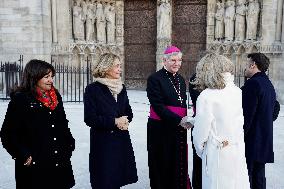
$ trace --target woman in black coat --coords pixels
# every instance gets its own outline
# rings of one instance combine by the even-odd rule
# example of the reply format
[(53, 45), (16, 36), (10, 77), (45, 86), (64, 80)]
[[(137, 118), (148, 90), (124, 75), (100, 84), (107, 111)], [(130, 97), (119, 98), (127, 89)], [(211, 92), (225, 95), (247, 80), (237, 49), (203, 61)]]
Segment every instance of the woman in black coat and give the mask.
[(22, 81), (20, 86), (11, 93), (11, 100), (9, 104), (1, 131), (1, 139), (3, 146), (15, 160), (15, 167), (16, 189), (68, 189), (75, 185), (75, 183), (70, 159), (75, 146), (75, 141), (68, 127), (68, 123), (63, 106), (61, 96), (53, 86), (53, 78), (55, 71), (52, 65), (46, 62), (39, 60), (31, 60), (25, 67)]
[(95, 82), (86, 87), (84, 97), (84, 121), (90, 128), (90, 143), (89, 166), (91, 186), (95, 189), (118, 189), (122, 186), (132, 183), (134, 183), (138, 181), (135, 159), (133, 150), (128, 130), (129, 122), (131, 122), (133, 117), (126, 90), (124, 85), (122, 84), (120, 76), (121, 72), (121, 65), (119, 57), (113, 54), (107, 53), (101, 56), (93, 72)]

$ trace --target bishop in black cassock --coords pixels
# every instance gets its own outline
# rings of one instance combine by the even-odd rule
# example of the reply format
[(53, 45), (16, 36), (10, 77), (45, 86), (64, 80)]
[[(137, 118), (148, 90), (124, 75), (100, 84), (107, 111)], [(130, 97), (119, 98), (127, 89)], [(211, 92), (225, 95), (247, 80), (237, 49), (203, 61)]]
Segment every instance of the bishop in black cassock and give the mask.
[(165, 50), (164, 64), (164, 68), (151, 75), (148, 79), (147, 84), (147, 94), (150, 104), (150, 113), (147, 126), (147, 141), (148, 159), (150, 182), (151, 189), (190, 189), (190, 184), (188, 173), (187, 139), (187, 131), (184, 127), (180, 126), (182, 118), (186, 116), (187, 109), (186, 100), (186, 85), (182, 76), (177, 73), (181, 65), (181, 52), (177, 47), (171, 46)]

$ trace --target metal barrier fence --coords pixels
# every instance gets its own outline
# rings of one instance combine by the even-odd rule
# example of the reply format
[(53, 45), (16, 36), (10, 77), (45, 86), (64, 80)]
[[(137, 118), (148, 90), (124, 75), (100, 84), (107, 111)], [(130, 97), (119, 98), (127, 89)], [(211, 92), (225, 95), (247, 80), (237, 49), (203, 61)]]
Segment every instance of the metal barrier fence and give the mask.
[(12, 89), (16, 86), (19, 85), (21, 77), (22, 77), (23, 69), (23, 55), (20, 55), (20, 59), (18, 61), (12, 62), (0, 62), (0, 99), (5, 100), (9, 99), (11, 90)]
[[(60, 93), (62, 97), (64, 102), (83, 102), (83, 97), (84, 91), (86, 86), (93, 81), (93, 78), (91, 72), (92, 65), (90, 60), (87, 58), (83, 61), (82, 66), (74, 66), (66, 64), (66, 62), (57, 62), (54, 60), (51, 61), (51, 63), (54, 67), (56, 71), (56, 74), (54, 78), (54, 84), (56, 88)], [(11, 99), (9, 95), (11, 90), (15, 85), (19, 85), (22, 76), (23, 70), (23, 55), (20, 55), (20, 60), (13, 62), (0, 62), (0, 99), (5, 100)], [(235, 81), (236, 85), (240, 87), (244, 84), (245, 80), (244, 76), (243, 71), (239, 70), (239, 71), (235, 70)]]
[[(54, 78), (54, 87), (58, 90), (62, 97), (64, 102), (83, 102), (83, 95), (85, 88), (88, 84), (92, 82), (91, 66), (91, 61), (87, 58), (82, 66), (71, 66), (63, 62), (57, 62), (53, 60), (51, 63), (54, 67), (56, 71), (56, 74)], [(10, 95), (11, 89), (20, 84), (20, 80), (22, 79), (23, 69), (23, 56), (21, 55), (19, 60), (14, 62), (0, 62), (0, 100), (10, 100)]]
[(63, 99), (63, 101), (68, 102), (82, 102), (83, 100), (83, 96), (85, 88), (88, 84), (92, 82), (91, 66), (91, 61), (87, 58), (83, 66), (73, 66), (67, 65), (63, 62), (56, 62), (52, 59), (52, 64), (56, 70), (56, 74), (54, 78), (54, 84), (57, 89), (60, 93)]

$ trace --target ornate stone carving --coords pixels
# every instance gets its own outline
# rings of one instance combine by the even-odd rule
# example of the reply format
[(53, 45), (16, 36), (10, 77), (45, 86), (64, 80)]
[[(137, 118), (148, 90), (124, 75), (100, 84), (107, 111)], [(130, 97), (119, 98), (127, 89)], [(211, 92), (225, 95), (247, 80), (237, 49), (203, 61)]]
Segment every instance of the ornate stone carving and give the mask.
[(260, 10), (260, 6), (258, 0), (248, 0), (249, 2), (248, 6), (247, 7), (247, 12), (246, 17), (247, 21), (247, 25), (246, 40), (256, 40), (257, 31), (258, 21), (259, 14)]
[(245, 26), (246, 6), (245, 7), (246, 0), (238, 0), (238, 2), (236, 8), (236, 12), (235, 29), (235, 41), (238, 42), (243, 42), (245, 38)]
[(83, 10), (81, 6), (81, 1), (79, 0), (75, 0), (73, 8), (73, 28), (74, 36), (75, 40), (84, 40), (84, 21)]
[(207, 50), (210, 51), (218, 52), (218, 53), (222, 52), (225, 54), (239, 54), (239, 49), (241, 48), (245, 49), (245, 53), (259, 52), (263, 53), (274, 54), (282, 54), (284, 49), (284, 46), (278, 43), (277, 44), (269, 45), (263, 45), (259, 42), (258, 42), (254, 42), (233, 43), (222, 43), (218, 42), (210, 43), (207, 45)]
[(218, 2), (217, 3), (217, 8), (215, 16), (215, 39), (219, 41), (224, 38), (224, 15), (225, 11), (224, 7), (224, 3)]
[[(117, 35), (123, 36), (123, 32), (117, 32), (117, 28), (123, 24), (123, 13), (117, 13), (115, 9), (123, 10), (123, 8), (121, 1), (107, 0), (74, 0), (73, 13), (73, 25), (74, 37), (75, 41), (80, 42), (85, 40), (89, 43), (94, 43), (94, 42), (103, 44), (107, 44), (111, 45), (116, 43), (116, 39)], [(118, 7), (115, 7), (117, 3)]]
[(261, 48), (260, 43), (258, 42), (252, 42), (254, 43), (249, 42), (245, 42), (240, 44), (241, 43), (224, 43), (214, 42), (216, 43), (212, 43), (208, 44), (207, 49), (207, 50), (216, 52), (220, 53), (221, 52), (224, 54), (230, 55), (235, 54), (239, 54), (239, 50), (241, 47), (245, 49), (245, 53), (250, 53), (254, 51), (260, 52)]
[(87, 13), (88, 6), (89, 2), (89, 0), (81, 0), (82, 14), (82, 15), (84, 22), (86, 21)]
[(96, 18), (97, 37), (97, 42), (106, 44), (106, 19), (104, 13), (102, 1), (98, 1), (97, 3)]
[(235, 11), (235, 2), (231, 0), (228, 0), (226, 3), (225, 16), (224, 20), (225, 26), (225, 41), (229, 42), (232, 41), (233, 41), (234, 35), (234, 27)]
[(115, 28), (116, 30), (115, 21), (115, 17), (116, 13), (115, 12), (114, 2), (107, 2), (107, 3), (105, 7), (106, 26), (107, 30), (107, 43), (110, 44), (114, 44), (115, 42)]
[(96, 6), (92, 3), (89, 3), (87, 7), (86, 24), (86, 41), (92, 41), (94, 40), (93, 36), (94, 38), (94, 29), (95, 17), (95, 13), (96, 9), (94, 7)]
[(170, 0), (160, 0), (158, 9), (158, 13), (157, 17), (159, 21), (158, 28), (158, 38), (170, 38), (171, 36), (171, 5), (169, 1)]

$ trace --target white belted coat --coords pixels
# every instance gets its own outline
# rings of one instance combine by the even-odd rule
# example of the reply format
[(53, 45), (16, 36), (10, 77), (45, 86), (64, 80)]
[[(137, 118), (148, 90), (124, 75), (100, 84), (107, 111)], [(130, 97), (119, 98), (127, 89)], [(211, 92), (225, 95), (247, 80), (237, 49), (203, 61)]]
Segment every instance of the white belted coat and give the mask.
[[(203, 189), (250, 189), (249, 180), (245, 156), (245, 151), (243, 127), (244, 119), (243, 120), (242, 99), (242, 92), (238, 87), (234, 85), (233, 76), (229, 73), (225, 73), (224, 78), (227, 86), (223, 89), (207, 89), (203, 90), (197, 100), (195, 121), (193, 131), (193, 142), (198, 155), (202, 158), (202, 183)], [(228, 141), (228, 145), (224, 147), (222, 145), (222, 141)]]

